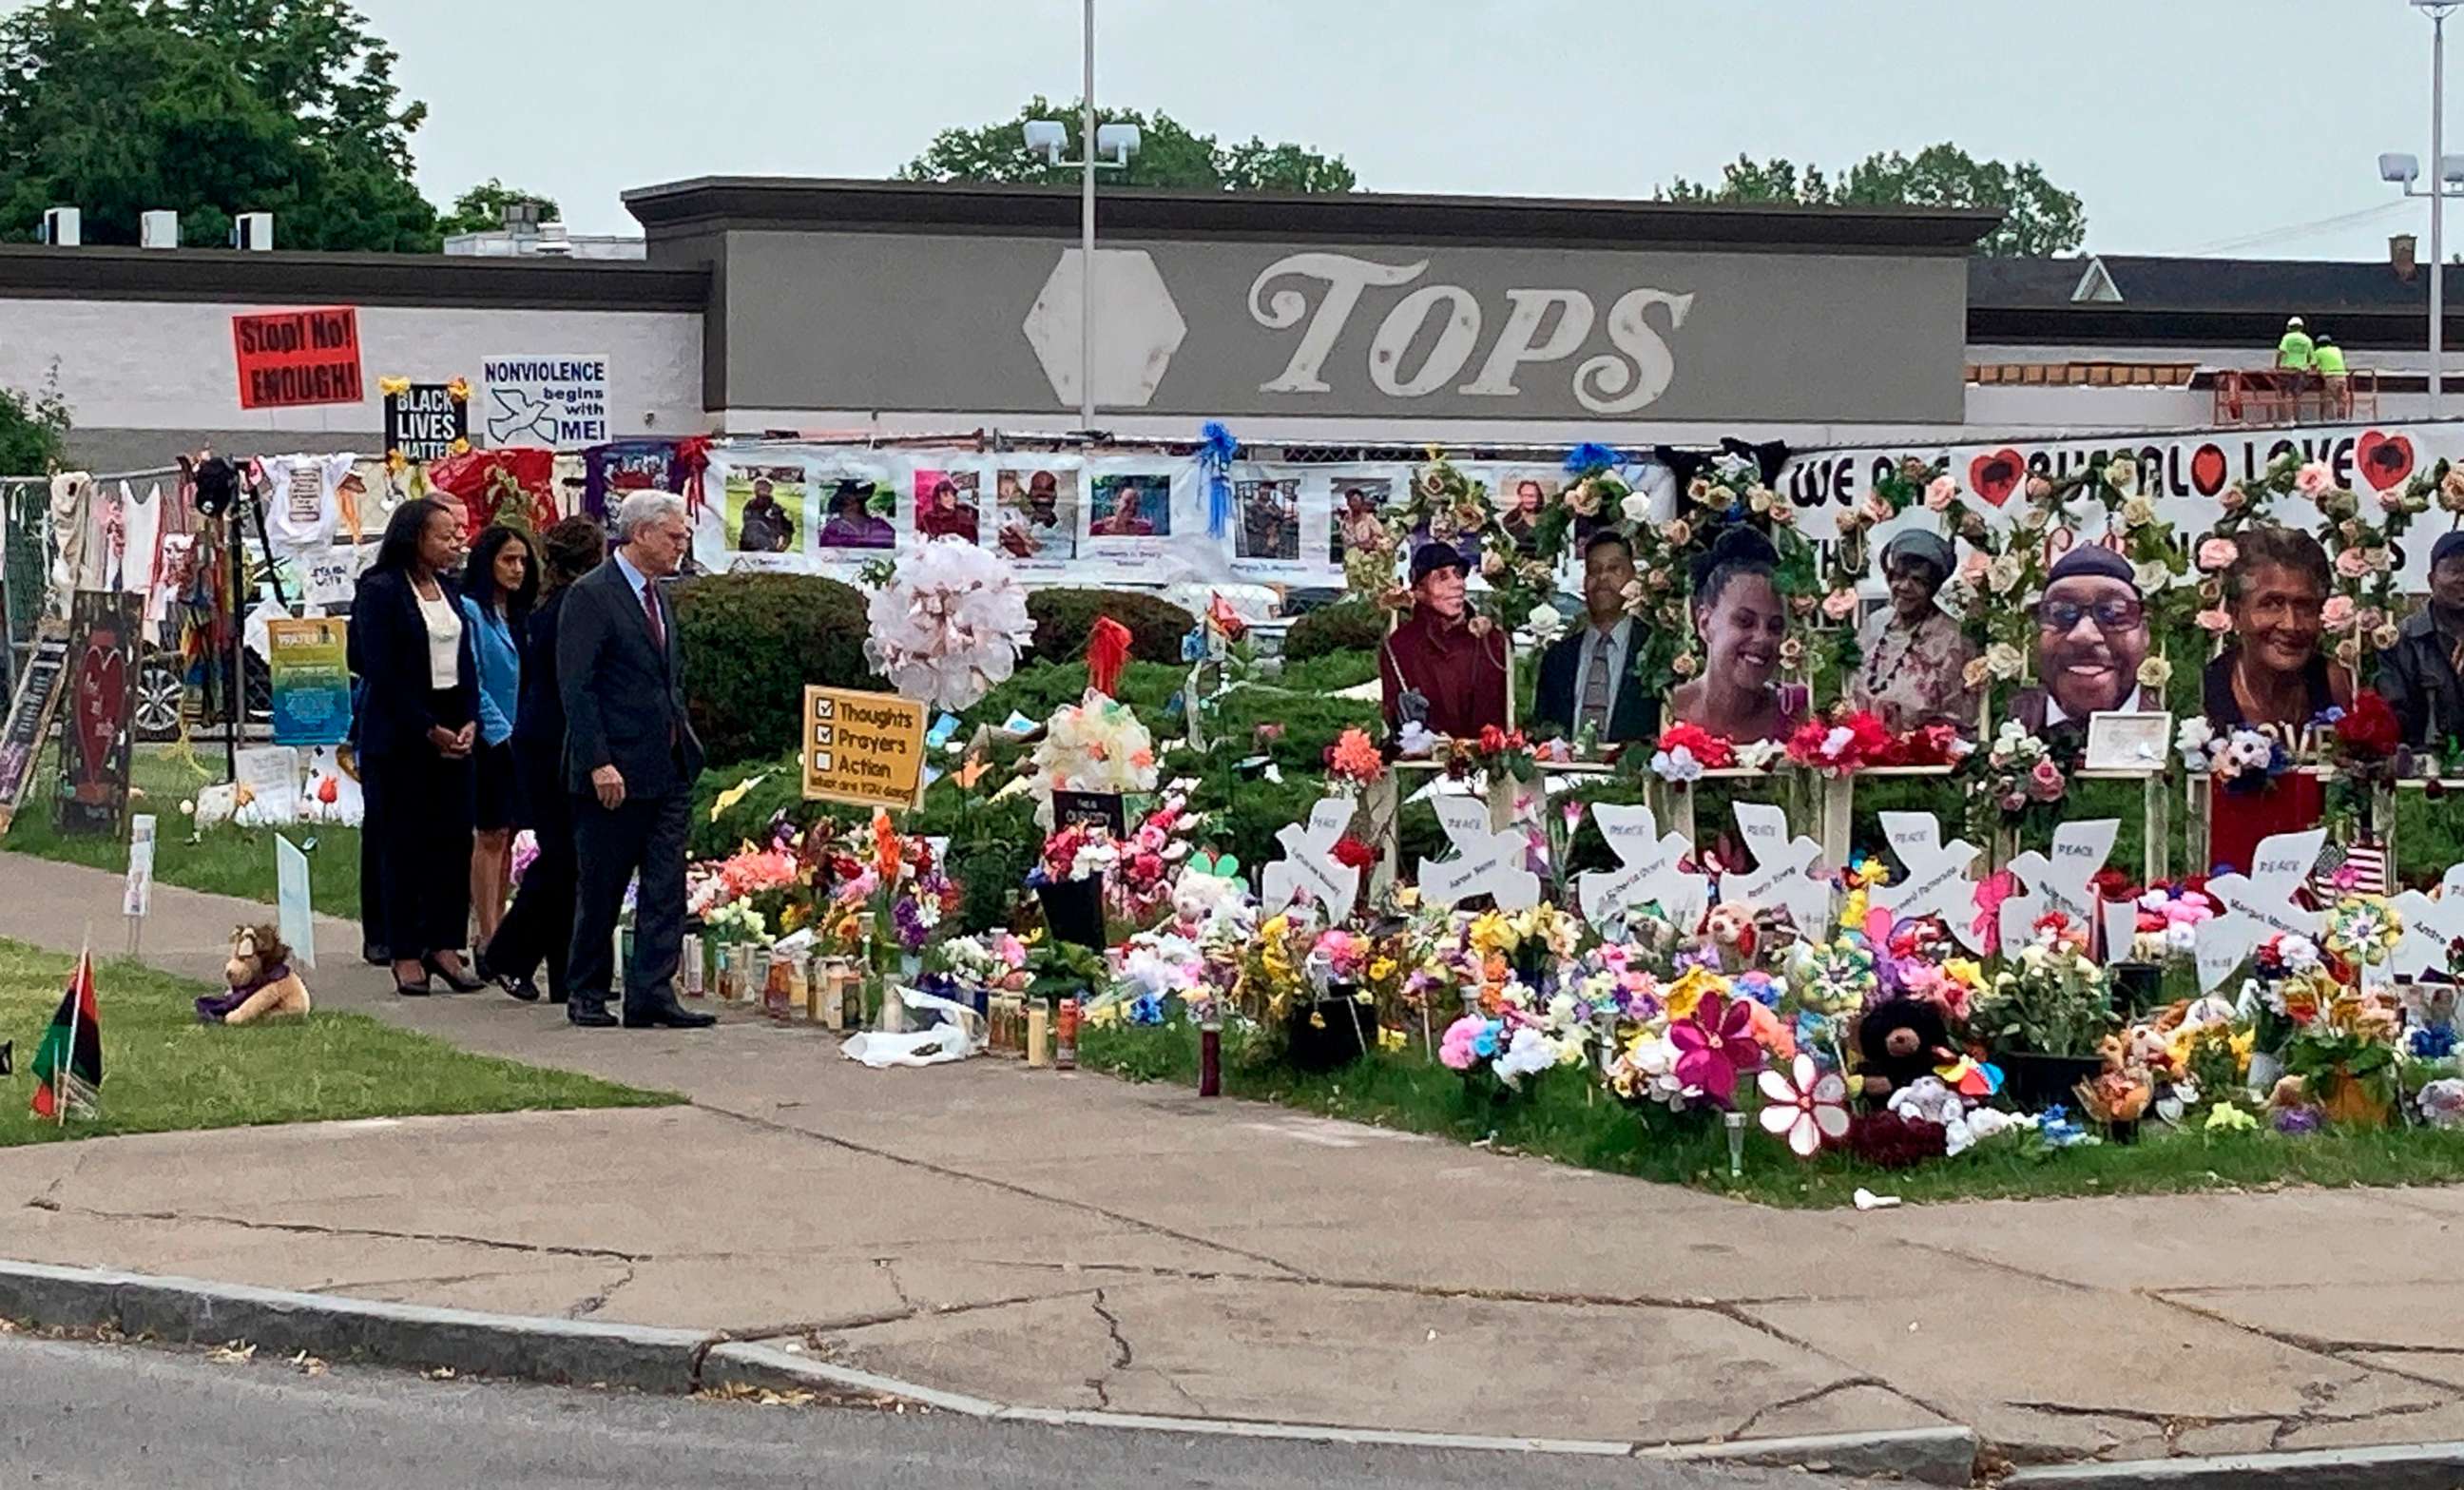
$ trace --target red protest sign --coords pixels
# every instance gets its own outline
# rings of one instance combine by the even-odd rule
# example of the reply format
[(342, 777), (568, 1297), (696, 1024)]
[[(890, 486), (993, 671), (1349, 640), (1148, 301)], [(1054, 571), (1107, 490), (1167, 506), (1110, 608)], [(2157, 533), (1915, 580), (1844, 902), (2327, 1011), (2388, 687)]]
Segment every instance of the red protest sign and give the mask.
[(363, 395), (355, 307), (330, 307), (238, 315), (232, 318), (240, 408), (250, 410), (362, 402)]

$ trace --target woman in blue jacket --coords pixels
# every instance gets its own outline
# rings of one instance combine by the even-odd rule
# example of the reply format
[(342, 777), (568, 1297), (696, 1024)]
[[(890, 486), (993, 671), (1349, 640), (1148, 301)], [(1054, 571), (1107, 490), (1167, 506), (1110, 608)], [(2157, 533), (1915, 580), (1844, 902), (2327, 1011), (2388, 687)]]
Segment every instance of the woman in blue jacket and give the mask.
[(461, 606), (473, 638), (477, 686), (474, 833), (469, 878), (477, 924), (476, 945), (484, 948), (502, 919), (510, 891), (510, 842), (521, 813), (512, 741), (518, 703), (523, 664), (522, 641), (539, 583), (531, 538), (517, 528), (500, 524), (484, 529), (471, 551), (463, 577)]

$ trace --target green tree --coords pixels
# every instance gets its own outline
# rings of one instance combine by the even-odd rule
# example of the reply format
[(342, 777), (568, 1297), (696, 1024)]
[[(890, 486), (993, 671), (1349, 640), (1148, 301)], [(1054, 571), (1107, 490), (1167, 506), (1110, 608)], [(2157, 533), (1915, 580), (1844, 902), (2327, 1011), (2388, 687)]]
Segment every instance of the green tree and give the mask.
[(1980, 161), (1947, 143), (1927, 147), (1912, 158), (1896, 151), (1869, 156), (1835, 181), (1812, 166), (1802, 170), (1785, 158), (1758, 161), (1743, 156), (1725, 167), (1717, 186), (1675, 179), (1660, 193), (1664, 199), (1683, 202), (1767, 202), (1807, 205), (1890, 205), (1996, 209), (2004, 220), (1978, 244), (1978, 253), (2002, 256), (2037, 256), (2075, 252), (2084, 241), (2086, 222), (2080, 198), (2052, 183), (2035, 162)]
[(65, 456), (65, 440), (71, 425), (70, 411), (57, 392), (56, 363), (42, 390), (30, 393), (0, 386), (0, 475), (33, 476), (48, 474)]
[(343, 0), (43, 0), (0, 21), (0, 237), (29, 238), (48, 206), (79, 206), (89, 242), (134, 243), (140, 211), (155, 207), (178, 210), (186, 242), (219, 243), (238, 212), (264, 210), (277, 214), (277, 241), (289, 248), (428, 252), (438, 247), (434, 211), (411, 185), (409, 138), (426, 115), (423, 104), (402, 104), (390, 75), (394, 56)]
[[(1098, 123), (1132, 123), (1141, 131), (1141, 146), (1125, 170), (1104, 171), (1103, 185), (1203, 190), (1335, 192), (1354, 190), (1357, 178), (1340, 157), (1329, 157), (1293, 143), (1268, 144), (1259, 138), (1228, 146), (1163, 114), (1098, 106)], [(1026, 102), (1011, 120), (974, 128), (948, 128), (937, 133), (925, 151), (899, 170), (899, 179), (913, 181), (1070, 185), (1081, 179), (1077, 168), (1051, 166), (1025, 147), (1023, 126), (1030, 120), (1058, 120), (1067, 132), (1064, 159), (1078, 158), (1083, 108), (1076, 102), (1055, 103), (1039, 95)]]
[(503, 210), (517, 203), (530, 202), (538, 205), (539, 222), (561, 222), (561, 210), (555, 200), (542, 194), (507, 187), (498, 179), (493, 177), (457, 197), (451, 211), (439, 217), (438, 230), (442, 236), (499, 230), (503, 225)]

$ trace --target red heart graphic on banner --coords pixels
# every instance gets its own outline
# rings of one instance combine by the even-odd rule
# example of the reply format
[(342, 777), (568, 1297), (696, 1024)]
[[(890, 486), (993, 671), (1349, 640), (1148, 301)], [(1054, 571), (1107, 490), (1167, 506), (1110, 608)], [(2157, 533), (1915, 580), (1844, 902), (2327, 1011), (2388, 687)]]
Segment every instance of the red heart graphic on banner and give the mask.
[(1975, 457), (1970, 466), (1970, 489), (1978, 497), (1997, 508), (2004, 505), (2025, 478), (2026, 466), (2016, 450), (2005, 449)]
[(2388, 435), (2374, 430), (2365, 433), (2359, 440), (2356, 453), (2357, 461), (2364, 478), (2375, 491), (2386, 492), (2410, 475), (2415, 461), (2414, 450), (2409, 438), (2401, 434)]
[(2213, 445), (2203, 445), (2193, 456), (2190, 468), (2190, 477), (2192, 488), (2204, 496), (2214, 496), (2222, 490), (2228, 476), (2227, 460), (2222, 451)]

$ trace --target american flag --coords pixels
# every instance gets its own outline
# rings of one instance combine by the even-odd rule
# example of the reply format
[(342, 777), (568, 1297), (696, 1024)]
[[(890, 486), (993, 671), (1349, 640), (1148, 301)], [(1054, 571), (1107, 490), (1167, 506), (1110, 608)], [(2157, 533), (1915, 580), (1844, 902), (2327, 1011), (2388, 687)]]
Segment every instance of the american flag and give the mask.
[(2321, 904), (2331, 904), (2343, 893), (2383, 896), (2389, 893), (2387, 857), (2384, 847), (2376, 845), (2341, 845), (2330, 842), (2322, 850), (2312, 876), (2311, 889)]

